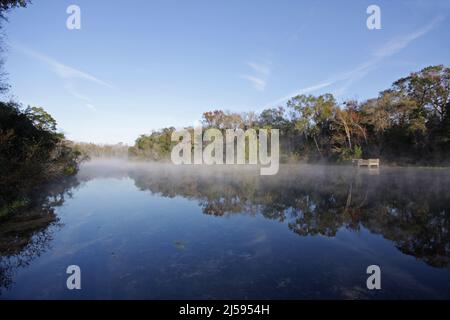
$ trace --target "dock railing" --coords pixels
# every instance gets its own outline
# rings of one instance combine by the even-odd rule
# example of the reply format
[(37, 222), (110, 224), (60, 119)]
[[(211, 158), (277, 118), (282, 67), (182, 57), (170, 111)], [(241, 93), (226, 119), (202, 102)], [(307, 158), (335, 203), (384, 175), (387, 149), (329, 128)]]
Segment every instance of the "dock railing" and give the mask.
[(381, 167), (380, 166), (380, 160), (378, 159), (353, 159), (352, 161), (353, 165), (357, 166), (358, 167), (377, 168)]

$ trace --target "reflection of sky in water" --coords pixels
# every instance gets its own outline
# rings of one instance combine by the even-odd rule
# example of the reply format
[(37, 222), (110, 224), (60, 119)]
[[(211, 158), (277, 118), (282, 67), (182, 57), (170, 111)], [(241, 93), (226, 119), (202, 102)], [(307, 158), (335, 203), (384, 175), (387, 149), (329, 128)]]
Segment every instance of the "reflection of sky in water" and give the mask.
[[(262, 214), (232, 214), (219, 217), (203, 214), (198, 200), (179, 197), (169, 198), (139, 190), (131, 178), (98, 178), (83, 183), (58, 211), (63, 226), (55, 229), (50, 247), (26, 267), (16, 269), (12, 289), (3, 293), (2, 298), (128, 298), (161, 299), (180, 298), (184, 299), (207, 298), (427, 298), (450, 297), (450, 268), (433, 268), (411, 255), (404, 255), (391, 241), (362, 227), (357, 232), (341, 226), (335, 237), (316, 235), (299, 236), (288, 228), (288, 220), (282, 222), (265, 218)], [(380, 264), (382, 272), (382, 290), (377, 292), (365, 289), (367, 265)], [(66, 286), (66, 267), (72, 264), (80, 265), (82, 272), (82, 291), (67, 291)]]

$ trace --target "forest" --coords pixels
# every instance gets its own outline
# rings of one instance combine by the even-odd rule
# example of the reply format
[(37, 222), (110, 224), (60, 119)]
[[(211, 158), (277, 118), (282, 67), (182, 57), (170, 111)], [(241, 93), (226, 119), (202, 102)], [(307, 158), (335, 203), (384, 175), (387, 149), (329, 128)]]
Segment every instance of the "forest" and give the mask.
[[(280, 130), (280, 150), (282, 162), (305, 161), (314, 163), (345, 162), (354, 158), (379, 158), (385, 163), (393, 165), (448, 165), (450, 153), (450, 68), (440, 65), (424, 68), (394, 82), (390, 88), (381, 92), (378, 97), (361, 102), (352, 99), (339, 104), (333, 94), (313, 95), (299, 95), (292, 98), (284, 105), (266, 109), (259, 113), (251, 112), (239, 113), (221, 110), (216, 110), (203, 113), (202, 124), (204, 128), (231, 129), (269, 129), (274, 128)], [(155, 161), (168, 160), (174, 143), (170, 139), (175, 127), (158, 130), (146, 135), (141, 135), (129, 150), (129, 157)]]

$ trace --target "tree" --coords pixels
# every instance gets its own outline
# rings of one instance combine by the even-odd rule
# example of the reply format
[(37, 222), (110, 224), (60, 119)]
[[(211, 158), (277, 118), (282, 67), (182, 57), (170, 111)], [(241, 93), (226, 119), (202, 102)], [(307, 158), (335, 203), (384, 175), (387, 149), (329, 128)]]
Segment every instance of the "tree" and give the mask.
[(285, 110), (282, 106), (277, 108), (272, 108), (266, 109), (262, 111), (259, 117), (259, 125), (264, 128), (269, 128), (267, 129), (274, 128), (281, 129), (285, 126), (287, 122), (285, 118)]
[(5, 19), (6, 19), (5, 14), (7, 12), (13, 8), (18, 7), (25, 7), (28, 5), (27, 4), (31, 3), (31, 0), (0, 0), (0, 18)]
[(295, 97), (288, 101), (287, 105), (293, 112), (295, 128), (305, 135), (306, 139), (311, 138), (314, 142), (315, 147), (321, 158), (324, 156), (323, 149), (329, 147), (329, 135), (333, 118), (336, 108), (336, 103), (332, 94), (326, 94), (316, 97), (309, 95), (300, 95)]
[(211, 127), (219, 129), (234, 129), (243, 128), (244, 124), (244, 120), (240, 114), (227, 111), (217, 110), (213, 110), (215, 111), (211, 111), (203, 113), (203, 125), (207, 127)]
[(419, 72), (412, 73), (410, 76), (400, 79), (394, 83), (394, 90), (414, 100), (420, 108), (432, 118), (437, 118), (438, 121), (443, 121), (447, 115), (448, 116), (450, 100), (450, 68), (447, 68), (442, 65), (432, 66), (423, 69)]
[(243, 122), (244, 129), (253, 128), (256, 126), (258, 119), (258, 114), (252, 111), (248, 112), (246, 112), (242, 113), (241, 117)]
[(361, 113), (360, 114), (358, 103), (355, 101), (349, 101), (344, 104), (344, 108), (337, 108), (335, 117), (334, 130), (332, 136), (333, 150), (338, 156), (339, 160), (350, 160), (354, 158), (361, 158), (362, 154), (362, 143), (367, 141), (366, 129), (363, 127)]
[(141, 135), (136, 141), (134, 146), (129, 148), (128, 155), (132, 158), (142, 158), (154, 161), (169, 160), (171, 151), (174, 144), (171, 139), (172, 132), (176, 129), (172, 127), (170, 128), (165, 128), (161, 130), (152, 132), (150, 135)]
[(29, 119), (33, 122), (33, 125), (41, 130), (49, 131), (51, 132), (55, 132), (57, 124), (54, 118), (42, 108), (40, 107), (28, 107), (25, 111), (25, 113)]

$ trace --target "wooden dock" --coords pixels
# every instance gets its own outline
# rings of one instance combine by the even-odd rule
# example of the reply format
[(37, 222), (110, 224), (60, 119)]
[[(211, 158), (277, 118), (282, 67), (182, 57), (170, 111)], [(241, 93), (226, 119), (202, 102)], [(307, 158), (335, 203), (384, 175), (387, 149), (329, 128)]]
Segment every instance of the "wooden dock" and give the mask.
[(358, 168), (362, 167), (373, 168), (379, 168), (380, 166), (380, 160), (378, 159), (353, 159), (352, 161), (353, 165), (357, 166)]

